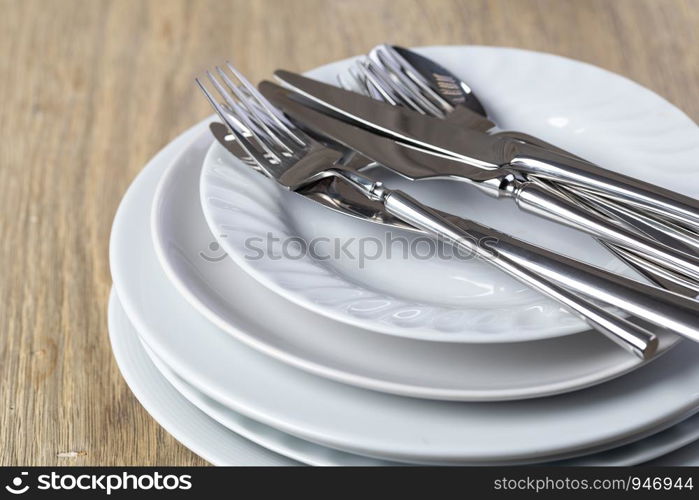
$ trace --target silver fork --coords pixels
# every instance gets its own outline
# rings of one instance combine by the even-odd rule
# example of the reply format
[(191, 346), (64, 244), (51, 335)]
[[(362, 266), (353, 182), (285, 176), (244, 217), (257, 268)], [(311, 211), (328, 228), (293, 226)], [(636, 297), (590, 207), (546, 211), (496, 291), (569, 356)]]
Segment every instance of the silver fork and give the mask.
[[(565, 306), (584, 319), (592, 326), (640, 356), (649, 358), (658, 345), (655, 335), (639, 325), (613, 314), (575, 293), (594, 297), (603, 303), (617, 307), (632, 315), (662, 328), (672, 325), (670, 329), (699, 341), (699, 304), (679, 296), (559, 255), (515, 239), (474, 222), (431, 209), (399, 191), (391, 190), (367, 176), (348, 169), (340, 163), (343, 153), (322, 144), (299, 129), (273, 106), (231, 65), (227, 64), (228, 73), (221, 67), (207, 73), (207, 80), (215, 91), (210, 90), (202, 79), (196, 79), (197, 83), (217, 113), (228, 127), (246, 156), (255, 160), (261, 171), (287, 189), (297, 190), (331, 176), (361, 193), (368, 202), (379, 203), (387, 213), (424, 232), (482, 258), (507, 273)], [(487, 248), (482, 242), (495, 242)]]

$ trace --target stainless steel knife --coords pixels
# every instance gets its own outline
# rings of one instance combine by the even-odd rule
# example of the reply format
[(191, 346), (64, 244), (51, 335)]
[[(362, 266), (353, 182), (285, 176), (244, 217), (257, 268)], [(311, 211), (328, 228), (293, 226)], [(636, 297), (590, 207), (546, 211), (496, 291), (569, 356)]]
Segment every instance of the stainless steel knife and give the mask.
[(592, 191), (602, 196), (645, 210), (699, 231), (699, 202), (691, 198), (651, 184), (602, 168), (591, 163), (512, 138), (500, 133), (490, 134), (481, 131), (454, 126), (449, 122), (385, 103), (290, 72), (281, 70), (274, 74), (284, 85), (302, 95), (325, 113), (331, 113), (356, 125), (421, 149), (452, 157), (465, 164), (485, 169), (496, 169), (503, 166), (507, 166), (523, 174), (575, 186)]
[[(455, 179), (472, 184), (491, 196), (512, 199), (522, 209), (580, 230), (626, 249), (641, 253), (656, 263), (672, 267), (699, 282), (699, 259), (622, 226), (613, 223), (606, 217), (589, 210), (535, 178), (531, 180), (519, 176), (516, 170), (505, 168), (486, 169), (461, 162), (441, 153), (418, 148), (411, 144), (375, 133), (314, 109), (308, 105), (305, 97), (270, 82), (262, 82), (259, 86), (260, 92), (270, 101), (298, 123), (310, 129), (317, 134), (335, 141), (412, 180), (443, 178)], [(382, 104), (370, 99), (371, 104)], [(390, 110), (399, 109), (389, 105)], [(494, 136), (487, 136), (491, 141)]]

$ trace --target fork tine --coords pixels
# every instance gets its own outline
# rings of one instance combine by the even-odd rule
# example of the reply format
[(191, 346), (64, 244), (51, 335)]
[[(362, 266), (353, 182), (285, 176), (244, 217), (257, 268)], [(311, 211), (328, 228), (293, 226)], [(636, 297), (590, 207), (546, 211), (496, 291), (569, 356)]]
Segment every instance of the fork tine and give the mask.
[(285, 123), (290, 127), (295, 127), (286, 117), (283, 113), (269, 103), (267, 100), (247, 78), (243, 75), (227, 60), (226, 64), (229, 69), (243, 85), (248, 92), (273, 115), (277, 117), (281, 121)]
[[(263, 138), (264, 136), (259, 130), (258, 126), (250, 120), (248, 115), (232, 97), (210, 71), (205, 72), (212, 84), (230, 107), (230, 109), (226, 110), (225, 107), (220, 107), (225, 111), (229, 111), (234, 116), (240, 120), (259, 144), (264, 151), (278, 162), (282, 161), (278, 154), (274, 152)], [(236, 129), (228, 121), (224, 120), (231, 130)], [(238, 128), (239, 133), (244, 134), (244, 131)]]
[(209, 80), (218, 93), (223, 99), (228, 107), (227, 109), (225, 105), (220, 106), (222, 109), (231, 114), (236, 115), (244, 122), (244, 126), (252, 130), (255, 128), (255, 124), (246, 119), (247, 115), (245, 113), (241, 113), (240, 107), (238, 104), (210, 71), (206, 71), (206, 74)]
[(258, 91), (256, 87), (249, 82), (228, 60), (226, 64), (228, 68), (242, 84), (248, 92), (251, 98), (260, 106), (264, 109), (269, 117), (284, 133), (301, 146), (305, 145), (304, 141), (293, 131), (297, 128), (284, 116), (284, 114), (275, 107)]
[(231, 131), (242, 148), (264, 173), (268, 176), (274, 178), (273, 167), (281, 163), (280, 159), (272, 160), (261, 153), (258, 150), (239, 129), (235, 128), (231, 129)]
[[(367, 88), (361, 81), (352, 65), (348, 70), (346, 74), (341, 72), (336, 74), (336, 79), (337, 83), (342, 89), (359, 93), (366, 96), (370, 96)], [(349, 81), (345, 81), (347, 77)]]
[(363, 64), (363, 59), (359, 59), (349, 71), (349, 73), (356, 81), (361, 86), (362, 86), (369, 95), (376, 99), (382, 100), (393, 105), (398, 105), (398, 101), (385, 86), (380, 84), (374, 77), (373, 75), (370, 75)]
[(210, 82), (220, 95), (228, 106), (234, 112), (238, 110), (239, 106), (238, 104), (218, 80), (211, 72), (207, 70), (206, 74)]
[(231, 130), (237, 126), (240, 126), (240, 124), (233, 124), (231, 120), (233, 117), (219, 104), (215, 98), (199, 78), (195, 78), (195, 81), (198, 86), (209, 102), (221, 119)]
[[(195, 78), (195, 81), (198, 86), (218, 115), (221, 119), (231, 131), (235, 129), (241, 131), (241, 133), (245, 134), (246, 127), (242, 124), (238, 118), (222, 105), (218, 103), (216, 99), (210, 91), (206, 87), (200, 78)], [(249, 134), (252, 132), (246, 132)]]
[(279, 147), (283, 149), (287, 153), (292, 153), (292, 151), (268, 126), (263, 117), (259, 116), (259, 111), (253, 106), (251, 106), (247, 98), (237, 85), (231, 81), (222, 68), (217, 66), (216, 70), (219, 74), (228, 88), (236, 97), (240, 103), (241, 107), (244, 107), (248, 118), (255, 118), (259, 127), (261, 127), (269, 138)]
[(420, 106), (416, 104), (414, 100), (392, 81), (375, 67), (374, 63), (367, 59), (363, 59), (358, 66), (358, 67), (365, 77), (384, 97), (391, 104), (402, 103), (407, 107), (416, 110), (422, 114), (426, 114), (425, 110)]
[(349, 68), (348, 73), (353, 80), (359, 92), (380, 101), (384, 101), (397, 106), (397, 101), (375, 82), (369, 79), (363, 70), (358, 60), (354, 65)]
[(395, 62), (385, 63), (381, 58), (379, 53), (372, 51), (367, 61), (368, 69), (378, 75), (400, 95), (409, 107), (416, 110), (420, 110), (425, 114), (440, 117), (444, 117), (444, 113), (441, 108), (424, 95), (411, 79), (405, 77), (400, 71), (400, 67)]
[(443, 97), (433, 90), (429, 84), (420, 74), (415, 72), (410, 64), (391, 46), (386, 44), (383, 44), (376, 47), (371, 51), (370, 56), (376, 61), (384, 67), (388, 66), (390, 71), (405, 85), (410, 88), (413, 93), (421, 95), (428, 101), (439, 109), (442, 116), (446, 113), (453, 111), (453, 107)]

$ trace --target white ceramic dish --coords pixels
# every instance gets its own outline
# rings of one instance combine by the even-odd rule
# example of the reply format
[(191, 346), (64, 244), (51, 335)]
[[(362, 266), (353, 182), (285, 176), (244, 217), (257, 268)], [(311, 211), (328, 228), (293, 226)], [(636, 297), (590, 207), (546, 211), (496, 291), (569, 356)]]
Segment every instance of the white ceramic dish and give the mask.
[[(546, 338), (583, 331), (586, 325), (549, 300), (481, 261), (425, 257), (430, 247), (418, 244), (418, 236), (352, 219), (329, 211), (305, 199), (285, 191), (232, 158), (223, 148), (215, 143), (207, 157), (201, 181), (201, 198), (207, 222), (221, 247), (244, 269), (266, 286), (294, 302), (339, 321), (388, 334), (426, 340), (456, 342), (511, 342)], [(514, 49), (483, 47), (436, 47), (420, 50), (468, 82), (499, 126), (531, 133), (607, 167), (697, 197), (699, 190), (694, 179), (699, 148), (699, 128), (682, 112), (652, 92), (620, 76), (593, 66), (553, 55)], [(387, 185), (407, 191), (438, 208), (469, 217), (523, 239), (620, 273), (625, 267), (588, 236), (517, 210), (511, 202), (494, 200), (462, 185), (444, 182), (413, 183), (388, 175)], [(312, 77), (331, 83), (351, 64), (348, 59), (308, 72)], [(301, 238), (313, 252), (300, 252), (293, 239)], [(407, 258), (400, 257), (408, 242), (418, 248)], [(392, 245), (392, 259), (387, 254), (389, 235), (403, 240)], [(354, 257), (337, 250), (345, 242)]]
[[(145, 350), (151, 360), (166, 380), (191, 403), (215, 420), (234, 432), (264, 447), (305, 464), (320, 466), (397, 466), (402, 464), (397, 462), (383, 461), (330, 449), (290, 436), (247, 418), (214, 401), (192, 387), (161, 362), (144, 344)], [(687, 445), (699, 439), (699, 415), (695, 415), (670, 427), (670, 428), (626, 445), (606, 451), (559, 462), (545, 462), (538, 465), (578, 466), (630, 466), (654, 459)]]
[[(374, 390), (422, 398), (469, 401), (502, 400), (537, 397), (574, 390), (610, 379), (642, 365), (640, 361), (596, 332), (589, 332), (550, 339), (510, 344), (476, 344), (429, 342), (383, 335), (330, 319), (291, 302), (260, 285), (220, 250), (202, 215), (197, 184), (203, 159), (211, 141), (210, 133), (205, 132), (183, 150), (162, 176), (153, 203), (151, 222), (154, 247), (165, 273), (181, 294), (203, 315), (222, 329), (248, 345), (278, 359), (315, 374), (342, 382)], [(661, 336), (661, 350), (665, 350), (676, 338)], [(265, 308), (270, 314), (259, 314)]]
[(229, 409), (198, 391), (184, 381), (171, 370), (142, 342), (145, 352), (163, 377), (186, 399), (210, 417), (235, 433), (265, 448), (308, 465), (321, 466), (391, 466), (400, 465), (399, 463), (379, 460), (343, 452), (323, 447), (281, 432), (245, 417)]
[(299, 463), (282, 456), (239, 436), (206, 415), (173, 388), (152, 363), (145, 352), (134, 329), (120, 304), (116, 294), (113, 290), (110, 296), (108, 316), (110, 340), (114, 356), (121, 373), (129, 387), (141, 404), (159, 424), (182, 444), (212, 464), (224, 466), (280, 466), (299, 465)]
[[(110, 296), (109, 315), (109, 329), (112, 348), (119, 368), (132, 391), (155, 420), (187, 447), (210, 462), (217, 465), (262, 466), (294, 465), (300, 462), (306, 464), (339, 466), (344, 465), (392, 465), (396, 464), (347, 454), (319, 446), (282, 433), (246, 418), (216, 403), (189, 386), (170, 371), (162, 375), (144, 350), (115, 293)], [(699, 444), (691, 445), (699, 433), (699, 416), (695, 416), (664, 431), (637, 442), (605, 452), (558, 463), (555, 465), (591, 465), (620, 466), (633, 465), (660, 457), (682, 446), (681, 450), (670, 454), (667, 460), (656, 459), (656, 465), (699, 465)], [(173, 380), (181, 381), (178, 390), (170, 386)], [(284, 457), (294, 457), (298, 462), (294, 462)], [(225, 430), (214, 419), (225, 424)], [(276, 450), (278, 454), (267, 450)]]
[(699, 442), (696, 441), (675, 451), (662, 456), (646, 463), (643, 465), (654, 466), (699, 466)]
[[(292, 435), (336, 449), (384, 459), (426, 463), (533, 462), (589, 453), (623, 443), (651, 430), (657, 430), (693, 413), (699, 403), (699, 363), (699, 346), (687, 343), (642, 369), (600, 386), (561, 396), (514, 402), (486, 403), (435, 402), (388, 395), (352, 387), (316, 377), (277, 362), (241, 344), (198, 314), (171, 284), (159, 266), (152, 245), (148, 215), (158, 181), (166, 167), (156, 159), (145, 168), (126, 193), (115, 218), (110, 245), (110, 259), (113, 281), (124, 308), (140, 335), (167, 365), (196, 389), (238, 413)], [(205, 124), (189, 131), (188, 140), (202, 131)], [(258, 315), (270, 315), (268, 310), (259, 310)]]

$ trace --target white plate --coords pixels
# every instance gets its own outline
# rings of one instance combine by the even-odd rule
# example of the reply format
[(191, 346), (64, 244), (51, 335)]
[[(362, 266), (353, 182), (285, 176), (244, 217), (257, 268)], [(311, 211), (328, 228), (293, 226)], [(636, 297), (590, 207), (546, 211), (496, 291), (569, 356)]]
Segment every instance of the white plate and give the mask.
[[(330, 319), (291, 302), (260, 285), (219, 249), (202, 215), (197, 184), (203, 158), (211, 140), (208, 130), (186, 147), (163, 175), (154, 198), (151, 220), (154, 246), (162, 267), (179, 292), (207, 318), (234, 337), (269, 355), (315, 374), (373, 390), (423, 398), (471, 401), (523, 399), (570, 391), (604, 381), (641, 365), (640, 361), (595, 331), (551, 339), (511, 344), (476, 344), (429, 342), (383, 335)], [(666, 349), (677, 337), (661, 336), (661, 349)], [(260, 314), (260, 310), (267, 310), (270, 314)]]
[[(699, 402), (699, 345), (686, 343), (642, 369), (597, 387), (561, 396), (514, 402), (484, 403), (435, 402), (389, 395), (351, 387), (304, 373), (246, 347), (206, 320), (175, 290), (159, 266), (152, 245), (148, 215), (157, 183), (166, 166), (156, 161), (149, 164), (129, 188), (117, 212), (110, 242), (110, 261), (114, 285), (131, 322), (159, 357), (197, 390), (241, 414), (282, 431), (325, 446), (362, 455), (400, 461), (440, 463), (540, 461), (593, 452), (670, 423), (695, 411)], [(271, 315), (270, 311), (261, 308), (256, 315)]]
[(232, 432), (206, 415), (173, 388), (152, 363), (143, 349), (136, 332), (122, 308), (116, 294), (113, 290), (110, 296), (108, 316), (110, 340), (114, 356), (120, 371), (130, 389), (142, 405), (155, 420), (181, 443), (195, 453), (215, 465), (228, 466), (281, 466), (298, 465), (298, 463), (254, 443)]
[[(419, 339), (458, 342), (508, 342), (547, 338), (585, 330), (585, 324), (544, 297), (483, 262), (424, 257), (428, 248), (425, 238), (357, 220), (330, 211), (292, 193), (286, 192), (240, 163), (216, 143), (207, 157), (201, 181), (201, 199), (208, 224), (221, 246), (241, 266), (264, 285), (296, 303), (337, 320), (379, 332)], [(654, 93), (622, 77), (587, 64), (552, 55), (513, 49), (481, 47), (435, 47), (421, 50), (468, 82), (500, 127), (531, 133), (609, 168), (694, 196), (699, 194), (696, 181), (699, 129), (686, 115)], [(437, 207), (473, 219), (539, 245), (618, 272), (633, 274), (587, 235), (519, 211), (510, 200), (497, 201), (461, 184), (444, 182), (414, 183), (389, 175), (387, 186), (402, 189)], [(331, 83), (351, 64), (349, 59), (311, 71), (310, 76)], [(387, 256), (386, 234), (403, 240), (392, 245), (392, 259)], [(423, 240), (408, 259), (401, 257), (405, 246)], [(348, 242), (354, 258), (347, 257), (334, 243)], [(310, 251), (298, 253), (298, 237), (303, 240)], [(380, 254), (379, 258), (359, 259), (362, 244), (368, 257)]]
[[(144, 344), (145, 350), (152, 362), (169, 383), (189, 401), (212, 418), (237, 434), (271, 450), (309, 465), (326, 466), (397, 466), (402, 464), (398, 462), (383, 461), (330, 449), (296, 438), (244, 417), (209, 398), (185, 382), (169, 368)], [(537, 465), (594, 466), (626, 466), (635, 465), (659, 457), (691, 443), (699, 438), (699, 415), (695, 415), (667, 429), (626, 445), (602, 452), (557, 462), (545, 462)]]
[(188, 384), (171, 370), (142, 342), (145, 352), (163, 377), (185, 398), (210, 417), (235, 433), (265, 448), (308, 465), (323, 466), (396, 466), (400, 463), (379, 460), (343, 452), (320, 446), (281, 432), (245, 417), (229, 409), (198, 391)]
[[(207, 460), (218, 465), (278, 466), (296, 464), (279, 454), (309, 465), (342, 466), (346, 465), (369, 466), (398, 464), (353, 455), (322, 447), (280, 432), (251, 420), (224, 407), (195, 390), (166, 367), (155, 366), (146, 354), (115, 293), (110, 296), (109, 315), (109, 329), (111, 343), (118, 366), (131, 390), (155, 420), (187, 447)], [(690, 465), (689, 452), (694, 449), (694, 464), (699, 463), (699, 445), (689, 446), (699, 435), (699, 416), (694, 416), (666, 430), (634, 443), (604, 452), (553, 464), (562, 465), (628, 466), (654, 459), (684, 446), (681, 450), (670, 455), (670, 465)], [(657, 465), (665, 464), (660, 458)], [(214, 421), (218, 420), (226, 429)]]
[(696, 441), (688, 445), (675, 451), (643, 464), (649, 466), (699, 466), (699, 442)]

